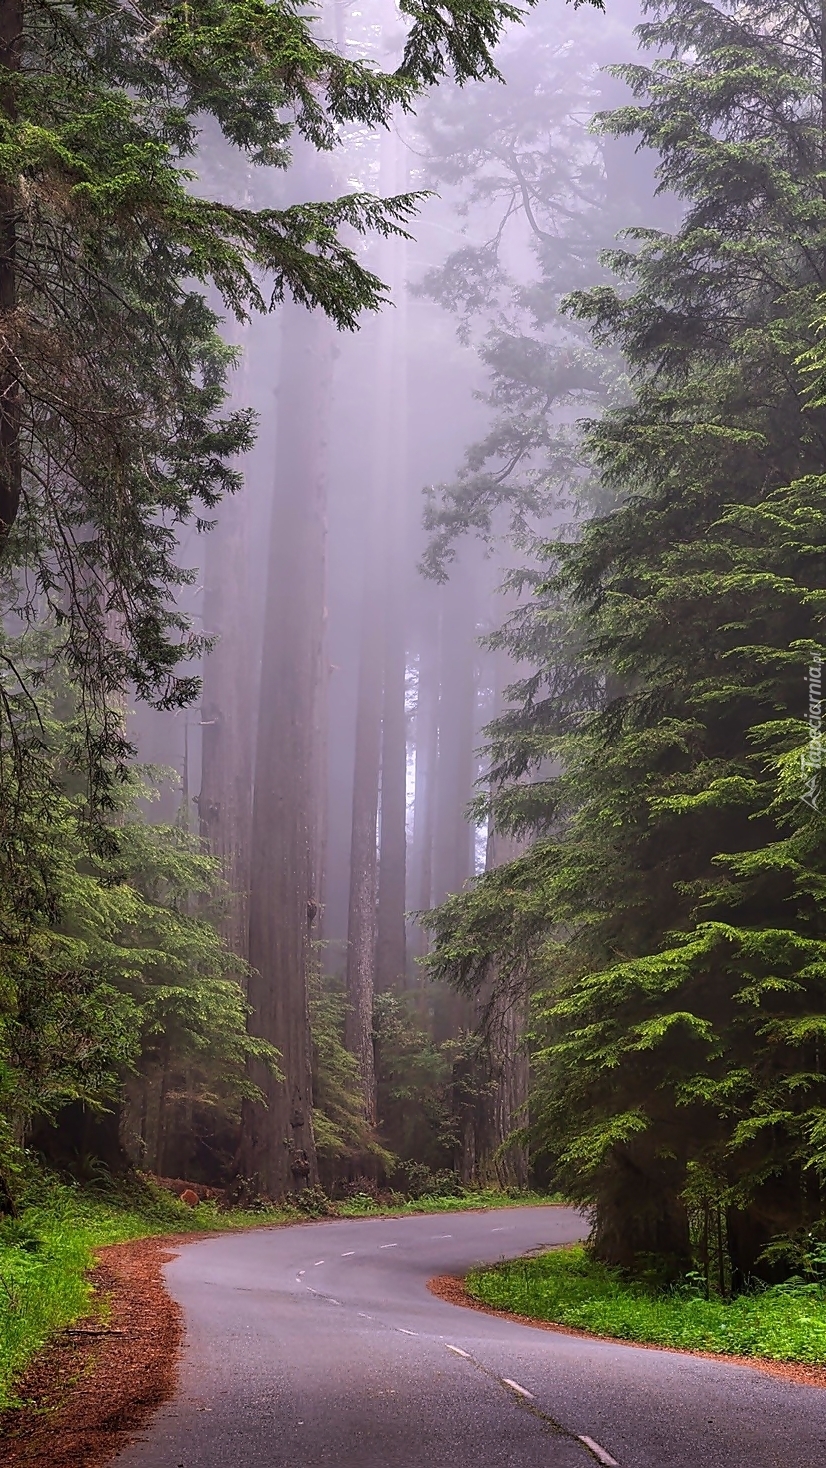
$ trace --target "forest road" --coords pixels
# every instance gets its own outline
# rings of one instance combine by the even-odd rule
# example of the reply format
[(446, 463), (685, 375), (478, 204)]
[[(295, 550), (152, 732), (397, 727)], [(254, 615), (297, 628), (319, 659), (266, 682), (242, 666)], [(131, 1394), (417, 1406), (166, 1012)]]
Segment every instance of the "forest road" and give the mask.
[(117, 1459), (118, 1468), (439, 1468), (585, 1468), (596, 1463), (632, 1468), (811, 1468), (826, 1461), (826, 1390), (784, 1382), (746, 1367), (548, 1332), (449, 1304), (426, 1291), (427, 1278), (581, 1237), (583, 1224), (573, 1209), (536, 1208), (323, 1223), (226, 1236), (187, 1244), (167, 1269), (168, 1288), (185, 1310), (186, 1336), (178, 1393)]

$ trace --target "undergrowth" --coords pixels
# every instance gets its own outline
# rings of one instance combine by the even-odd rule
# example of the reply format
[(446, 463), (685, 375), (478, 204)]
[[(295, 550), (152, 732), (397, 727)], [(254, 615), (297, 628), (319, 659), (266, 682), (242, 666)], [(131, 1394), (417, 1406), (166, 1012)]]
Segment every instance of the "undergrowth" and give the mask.
[[(168, 1193), (138, 1180), (90, 1189), (51, 1181), (41, 1182), (17, 1218), (0, 1221), (0, 1410), (18, 1402), (13, 1385), (35, 1353), (60, 1332), (92, 1309), (91, 1290), (87, 1277), (96, 1248), (132, 1239), (180, 1233), (224, 1231), (301, 1221), (322, 1216), (321, 1208), (261, 1207), (256, 1210), (221, 1211), (208, 1202), (191, 1209)], [(324, 1207), (324, 1216), (349, 1218), (429, 1213), (545, 1202), (539, 1195), (478, 1191), (459, 1197), (423, 1197), (413, 1201), (379, 1203), (364, 1193)]]
[(529, 1317), (583, 1329), (602, 1336), (685, 1349), (817, 1364), (826, 1363), (826, 1285), (798, 1280), (767, 1288), (755, 1284), (751, 1290), (730, 1300), (705, 1297), (691, 1278), (682, 1286), (659, 1291), (625, 1279), (619, 1272), (594, 1262), (581, 1245), (552, 1251), (536, 1258), (517, 1260), (472, 1271), (467, 1280), (468, 1292), (483, 1303)]
[(262, 1223), (295, 1220), (295, 1211), (271, 1210), (260, 1213), (220, 1213), (205, 1203), (192, 1210), (161, 1190), (137, 1183), (98, 1190), (86, 1190), (57, 1183), (43, 1184), (17, 1218), (0, 1221), (0, 1410), (17, 1401), (11, 1385), (34, 1354), (56, 1334), (90, 1311), (91, 1289), (86, 1277), (97, 1247), (148, 1236), (244, 1227)]

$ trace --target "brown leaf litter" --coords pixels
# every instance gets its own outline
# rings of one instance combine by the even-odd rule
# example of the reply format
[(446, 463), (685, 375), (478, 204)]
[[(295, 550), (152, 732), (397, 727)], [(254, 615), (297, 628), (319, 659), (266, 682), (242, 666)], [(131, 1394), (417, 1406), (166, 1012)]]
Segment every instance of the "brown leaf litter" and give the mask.
[(616, 1345), (694, 1356), (722, 1363), (748, 1367), (782, 1379), (790, 1383), (822, 1388), (826, 1387), (826, 1367), (795, 1362), (774, 1361), (762, 1358), (715, 1353), (626, 1340), (615, 1337), (606, 1337), (584, 1330), (522, 1315), (487, 1305), (469, 1295), (464, 1277), (447, 1275), (435, 1277), (428, 1281), (428, 1290), (439, 1298), (451, 1304), (480, 1311), (538, 1329)]

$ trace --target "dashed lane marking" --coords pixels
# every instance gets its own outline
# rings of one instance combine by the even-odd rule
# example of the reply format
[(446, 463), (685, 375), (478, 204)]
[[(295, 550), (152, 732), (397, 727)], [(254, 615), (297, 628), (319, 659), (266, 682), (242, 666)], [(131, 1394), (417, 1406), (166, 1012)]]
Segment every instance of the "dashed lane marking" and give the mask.
[(521, 1396), (527, 1399), (534, 1400), (533, 1394), (511, 1379), (503, 1378), (502, 1383)]
[(305, 1286), (306, 1290), (314, 1296), (314, 1298), (320, 1299), (338, 1306), (342, 1304), (336, 1299), (316, 1290), (309, 1286)]
[(396, 1247), (399, 1245), (394, 1242), (392, 1243), (386, 1243), (379, 1246), (380, 1249), (387, 1249), (392, 1247)]
[(323, 1259), (316, 1261), (315, 1262), (315, 1267), (317, 1267), (324, 1264), (325, 1261)]
[(441, 1235), (437, 1235), (431, 1236), (431, 1239), (440, 1240), (453, 1238), (453, 1234), (443, 1234)]
[(506, 1378), (501, 1378), (490, 1368), (484, 1365), (466, 1351), (445, 1342), (446, 1348), (452, 1352), (468, 1360), (482, 1374), (488, 1377), (500, 1387), (507, 1387), (513, 1392), (516, 1405), (521, 1409), (529, 1412), (555, 1434), (570, 1441), (581, 1443), (604, 1468), (619, 1468), (619, 1464), (603, 1447), (588, 1436), (576, 1434), (536, 1404), (532, 1394), (515, 1382)]
[(354, 1255), (356, 1251), (352, 1250), (353, 1251), (346, 1251), (342, 1253), (341, 1257), (349, 1257)]
[(605, 1468), (620, 1468), (616, 1460), (603, 1448), (591, 1438), (589, 1436), (582, 1435), (579, 1440), (588, 1448), (601, 1464), (605, 1465)]
[(398, 1327), (399, 1332), (406, 1334), (410, 1336), (418, 1336), (417, 1332), (407, 1329)]

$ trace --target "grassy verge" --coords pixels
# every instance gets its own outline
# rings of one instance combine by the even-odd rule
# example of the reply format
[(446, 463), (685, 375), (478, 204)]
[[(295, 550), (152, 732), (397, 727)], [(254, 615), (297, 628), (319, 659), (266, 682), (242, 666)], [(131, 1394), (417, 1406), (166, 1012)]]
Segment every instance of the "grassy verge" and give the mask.
[(375, 1204), (371, 1198), (363, 1194), (334, 1205), (336, 1216), (345, 1217), (396, 1216), (464, 1211), (492, 1208), (545, 1205), (551, 1203), (562, 1204), (565, 1200), (559, 1195), (543, 1195), (526, 1191), (509, 1193), (490, 1189), (479, 1189), (460, 1196), (427, 1196), (414, 1200), (407, 1200), (394, 1204)]
[[(18, 1219), (0, 1223), (0, 1410), (14, 1402), (13, 1384), (34, 1354), (59, 1332), (89, 1311), (91, 1290), (86, 1278), (96, 1247), (144, 1237), (248, 1228), (268, 1224), (307, 1221), (307, 1213), (283, 1207), (256, 1211), (220, 1212), (207, 1203), (192, 1210), (167, 1193), (139, 1185), (96, 1192), (51, 1183)], [(398, 1216), (484, 1207), (498, 1207), (549, 1201), (534, 1194), (510, 1195), (480, 1191), (460, 1198), (426, 1198), (394, 1205), (376, 1205), (366, 1194), (335, 1205), (335, 1214), (342, 1217)]]
[(557, 1250), (530, 1260), (519, 1260), (473, 1271), (466, 1282), (469, 1293), (484, 1303), (529, 1317), (578, 1328), (618, 1339), (780, 1361), (826, 1364), (826, 1286), (794, 1283), (757, 1290), (728, 1301), (708, 1299), (686, 1287), (661, 1292), (627, 1281), (617, 1272), (591, 1261), (581, 1246)]
[(101, 1194), (53, 1184), (16, 1219), (0, 1223), (0, 1410), (15, 1401), (12, 1384), (32, 1356), (57, 1332), (89, 1312), (91, 1291), (86, 1277), (97, 1247), (141, 1237), (245, 1226), (295, 1217), (294, 1213), (242, 1214), (219, 1214), (205, 1205), (193, 1210), (163, 1192), (137, 1187)]

